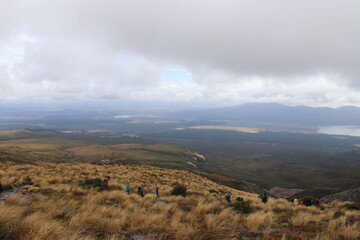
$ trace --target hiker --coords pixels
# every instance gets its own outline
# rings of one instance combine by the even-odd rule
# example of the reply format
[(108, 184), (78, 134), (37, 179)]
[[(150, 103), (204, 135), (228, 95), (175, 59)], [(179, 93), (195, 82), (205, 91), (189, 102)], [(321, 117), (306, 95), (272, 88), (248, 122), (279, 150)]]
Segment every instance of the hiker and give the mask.
[(295, 198), (293, 202), (295, 204), (293, 205), (298, 205), (299, 204), (299, 200)]
[(143, 185), (142, 185), (138, 187), (138, 192), (141, 197), (144, 197), (144, 190)]
[(157, 185), (154, 192), (156, 197), (157, 199), (159, 196), (159, 188)]
[(264, 193), (261, 198), (262, 202), (265, 203), (267, 202), (268, 198), (267, 194), (265, 193)]
[(225, 199), (228, 201), (226, 202), (231, 202), (231, 194), (232, 196), (231, 192), (228, 192), (225, 197)]
[(309, 198), (305, 198), (304, 203), (305, 206), (311, 206), (312, 203), (312, 199)]
[(109, 184), (110, 176), (107, 176), (103, 181), (104, 183), (108, 185)]
[(319, 197), (316, 201), (316, 205), (319, 206), (320, 206), (321, 202), (321, 199)]
[(130, 194), (130, 186), (128, 182), (125, 186), (126, 190), (127, 193)]

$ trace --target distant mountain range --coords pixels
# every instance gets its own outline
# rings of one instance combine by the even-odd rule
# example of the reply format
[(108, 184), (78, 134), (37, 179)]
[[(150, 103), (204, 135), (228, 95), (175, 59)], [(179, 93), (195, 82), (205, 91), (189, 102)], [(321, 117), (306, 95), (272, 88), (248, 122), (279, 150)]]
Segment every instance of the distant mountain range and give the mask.
[(248, 103), (239, 106), (192, 111), (184, 111), (173, 113), (173, 116), (192, 119), (211, 120), (231, 120), (235, 121), (258, 122), (280, 123), (293, 124), (318, 126), (333, 125), (360, 125), (360, 108), (353, 106), (346, 106), (338, 108), (320, 107), (317, 108), (305, 106), (298, 106), (294, 107), (273, 103)]

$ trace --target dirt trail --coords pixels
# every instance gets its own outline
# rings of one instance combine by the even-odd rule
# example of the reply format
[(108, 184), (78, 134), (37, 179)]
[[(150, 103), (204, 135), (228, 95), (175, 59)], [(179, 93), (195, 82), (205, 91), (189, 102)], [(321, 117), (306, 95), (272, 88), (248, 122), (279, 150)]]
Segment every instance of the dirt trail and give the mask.
[[(8, 197), (14, 194), (21, 194), (23, 190), (21, 187), (14, 187), (10, 190), (3, 191), (0, 195), (0, 203), (1, 203), (5, 202)], [(23, 196), (28, 198), (31, 199), (32, 195), (32, 193), (26, 193), (28, 194), (23, 194)]]
[(7, 191), (3, 191), (0, 195), (0, 203), (4, 202), (10, 195), (14, 194), (14, 190), (5, 190)]

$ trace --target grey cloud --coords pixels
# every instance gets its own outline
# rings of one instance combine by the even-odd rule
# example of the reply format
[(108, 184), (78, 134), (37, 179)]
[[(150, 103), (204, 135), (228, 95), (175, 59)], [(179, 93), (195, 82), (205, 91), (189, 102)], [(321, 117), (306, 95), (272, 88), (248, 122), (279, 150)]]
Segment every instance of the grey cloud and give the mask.
[(129, 92), (135, 88), (139, 90), (150, 87), (157, 84), (153, 79), (159, 79), (163, 70), (162, 63), (155, 60), (151, 61), (140, 56), (135, 57), (131, 57), (131, 62), (125, 66), (118, 64), (118, 58), (122, 56), (127, 58), (126, 53), (112, 52), (107, 49), (103, 49), (92, 42), (85, 41), (81, 44), (73, 39), (49, 38), (41, 39), (24, 50), (26, 53), (21, 61), (9, 61), (6, 66), (1, 69), (1, 79), (4, 84), (4, 91), (0, 98), (11, 98), (11, 95), (16, 95), (20, 98), (25, 98), (30, 97), (34, 98), (77, 99), (93, 99), (126, 98)]
[[(357, 63), (360, 59), (360, 13), (360, 3), (356, 1), (321, 1), (196, 1), (189, 5), (183, 1), (175, 3), (170, 1), (122, 2), (109, 13), (107, 6), (87, 11), (84, 18), (99, 24), (98, 29), (105, 25), (106, 30), (113, 30), (117, 40), (129, 48), (139, 52), (162, 57), (175, 61), (179, 61), (195, 71), (198, 64), (217, 69), (221, 69), (243, 75), (277, 76), (327, 73), (332, 74), (339, 74), (354, 80), (354, 76), (358, 76)], [(107, 13), (109, 17), (103, 17)]]
[(309, 0), (301, 1), (242, 1), (234, 0), (216, 1), (200, 0), (189, 3), (182, 1), (101, 1), (43, 1), (37, 0), (27, 4), (18, 4), (3, 12), (18, 12), (16, 22), (23, 18), (22, 29), (31, 29), (38, 33), (70, 36), (70, 38), (77, 35), (89, 37), (88, 41), (102, 41), (115, 49), (124, 48), (144, 54), (154, 55), (191, 66), (191, 63), (206, 64), (212, 67), (233, 71), (240, 74), (261, 75), (297, 74), (323, 72), (338, 72), (349, 76), (358, 74), (356, 63), (360, 58), (360, 2), (356, 1)]
[[(42, 89), (50, 88), (60, 96), (75, 96), (77, 91), (83, 98), (105, 98), (132, 97), (136, 95), (145, 97), (154, 96), (160, 98), (168, 95), (186, 98), (194, 93), (189, 86), (162, 86), (157, 82), (161, 72), (167, 65), (180, 65), (190, 70), (197, 85), (198, 98), (211, 98), (209, 92), (223, 99), (242, 99), (235, 90), (228, 91), (226, 86), (235, 83), (245, 83), (253, 78), (262, 79), (275, 86), (267, 100), (278, 97), (285, 101), (294, 94), (276, 93), (276, 85), (283, 82), (289, 84), (283, 91), (291, 91), (293, 85), (305, 79), (326, 76), (331, 81), (351, 86), (360, 87), (360, 71), (358, 65), (360, 61), (360, 2), (356, 0), (341, 1), (327, 0), (312, 1), (308, 0), (296, 1), (279, 0), (271, 1), (254, 0), (250, 1), (236, 0), (215, 1), (209, 0), (181, 1), (155, 0), (123, 1), (105, 0), (100, 2), (84, 0), (74, 1), (53, 1), (37, 0), (19, 1), (3, 0), (0, 10), (0, 41), (11, 38), (20, 33), (25, 33), (39, 38), (38, 43), (27, 46), (23, 61), (17, 66), (21, 74), (16, 75), (18, 80), (29, 85), (36, 84)], [(139, 60), (134, 66), (116, 66), (116, 59), (121, 53)], [(302, 89), (313, 94), (303, 95), (297, 91), (298, 96), (312, 98), (316, 101), (322, 101), (317, 90)], [(214, 88), (210, 85), (221, 81), (225, 87)], [(224, 93), (215, 94), (218, 89), (223, 89)]]

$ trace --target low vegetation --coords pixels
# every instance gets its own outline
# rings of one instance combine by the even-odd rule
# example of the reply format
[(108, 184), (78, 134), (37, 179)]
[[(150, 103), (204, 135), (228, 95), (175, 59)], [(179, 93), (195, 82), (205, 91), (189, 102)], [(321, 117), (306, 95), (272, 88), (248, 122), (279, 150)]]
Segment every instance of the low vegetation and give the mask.
[(253, 210), (251, 206), (249, 201), (244, 201), (244, 199), (240, 197), (237, 197), (235, 203), (231, 203), (230, 206), (234, 208), (233, 209), (241, 213), (246, 214), (251, 213)]
[[(7, 161), (26, 163), (37, 161), (56, 163), (74, 162), (112, 164), (136, 163), (168, 168), (191, 169), (216, 181), (238, 189), (257, 191), (262, 188), (270, 189), (274, 187), (307, 189), (314, 190), (316, 194), (326, 195), (360, 187), (358, 179), (360, 150), (354, 150), (353, 144), (356, 139), (351, 138), (347, 144), (343, 146), (339, 143), (346, 140), (327, 136), (266, 132), (255, 134), (209, 129), (186, 129), (182, 131), (175, 130), (171, 132), (157, 131), (155, 127), (152, 131), (159, 133), (147, 134), (140, 134), (135, 137), (130, 134), (112, 135), (67, 134), (51, 130), (32, 130), (0, 131), (0, 162)], [(148, 124), (128, 124), (143, 126)], [(329, 185), (335, 189), (328, 189)], [(325, 139), (332, 140), (326, 143)], [(87, 129), (99, 129), (94, 127)]]
[(78, 185), (84, 188), (94, 188), (98, 190), (99, 191), (107, 190), (109, 188), (108, 184), (105, 183), (102, 179), (98, 178), (93, 178), (95, 179), (86, 179)]
[(181, 196), (185, 197), (186, 196), (186, 192), (187, 190), (186, 186), (180, 184), (176, 184), (171, 192), (171, 195)]
[[(287, 200), (270, 198), (264, 205), (257, 195), (236, 190), (216, 183), (188, 171), (157, 168), (145, 165), (112, 165), (72, 164), (68, 163), (58, 164), (49, 163), (21, 164), (10, 162), (0, 163), (0, 178), (3, 185), (11, 186), (16, 190), (0, 203), (0, 239), (46, 240), (67, 239), (74, 240), (111, 239), (173, 239), (177, 240), (190, 239), (297, 239), (306, 239), (329, 240), (334, 239), (355, 240), (360, 237), (359, 223), (360, 215), (359, 210), (349, 210), (344, 203), (324, 204), (321, 208), (315, 207), (296, 206)], [(30, 178), (32, 183), (31, 187), (39, 189), (35, 192), (23, 191), (24, 175)], [(186, 186), (186, 196), (170, 194), (179, 186)], [(103, 178), (111, 176), (109, 184), (103, 191), (99, 191)], [(232, 203), (227, 203), (224, 197), (227, 191), (233, 192)], [(143, 198), (138, 195), (137, 189), (140, 184), (144, 186), (145, 194)], [(130, 183), (130, 195), (125, 190), (125, 183)], [(157, 185), (159, 189), (159, 198), (155, 197), (154, 190)], [(252, 212), (242, 210), (250, 208)]]

